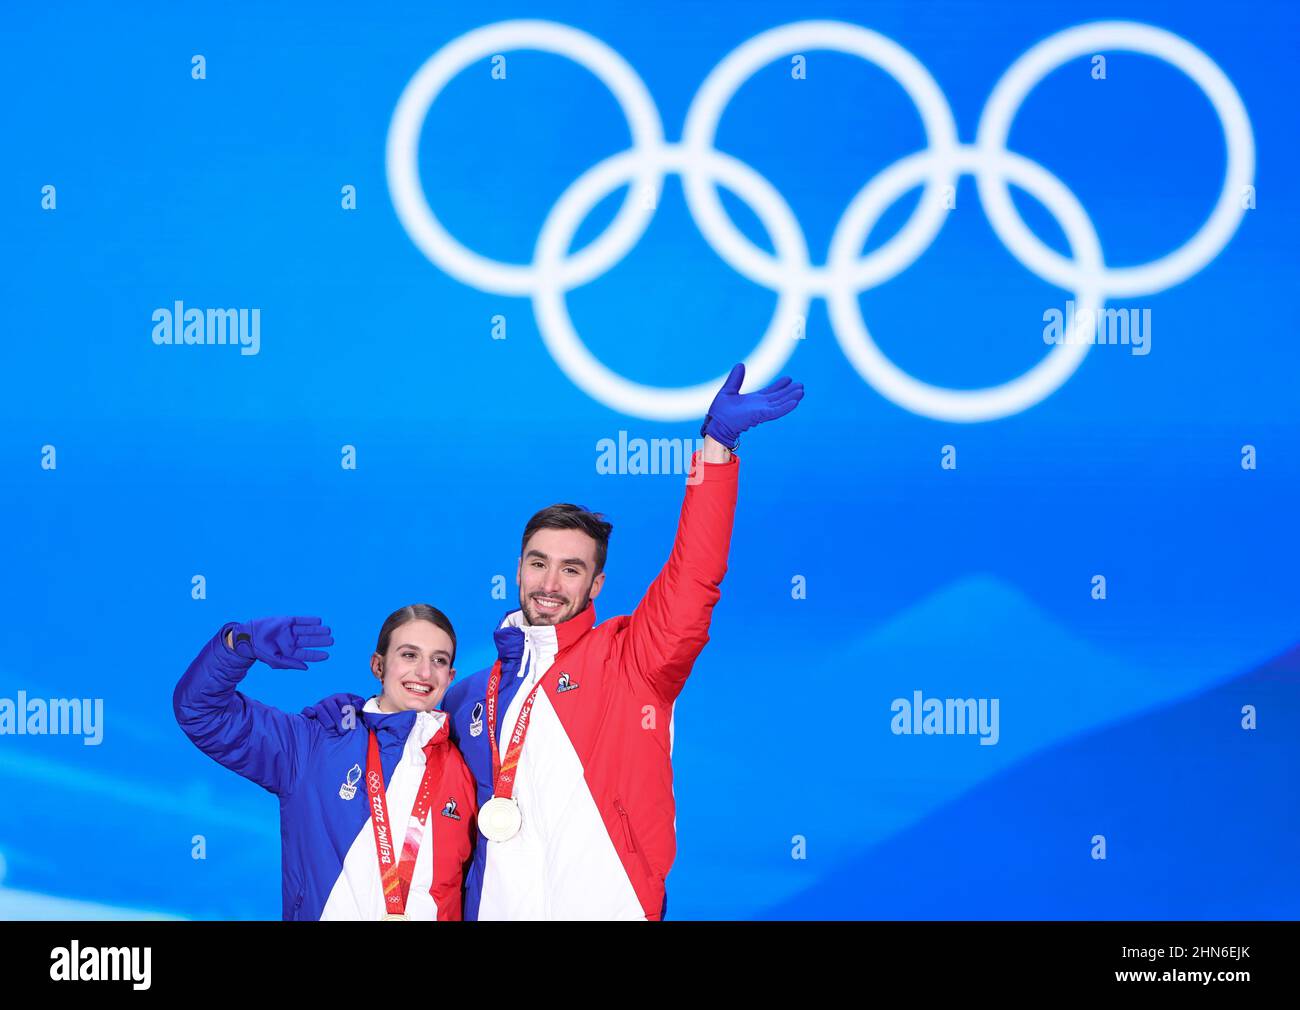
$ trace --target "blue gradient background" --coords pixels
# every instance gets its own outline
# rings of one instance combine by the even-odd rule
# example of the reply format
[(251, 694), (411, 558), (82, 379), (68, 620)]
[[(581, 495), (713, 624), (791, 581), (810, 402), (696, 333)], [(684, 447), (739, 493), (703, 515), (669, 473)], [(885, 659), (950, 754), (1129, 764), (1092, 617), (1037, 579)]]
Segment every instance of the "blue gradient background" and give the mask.
[[(1283, 3), (816, 3), (392, 5), (357, 17), (353, 5), (11, 5), (3, 27), (6, 156), (0, 160), (0, 239), (8, 330), (0, 382), (0, 504), (4, 520), (0, 696), (104, 698), (105, 738), (0, 737), (0, 915), (278, 917), (277, 801), (201, 755), (173, 723), (171, 689), (194, 654), (225, 620), (280, 613), (319, 613), (336, 631), (332, 659), (303, 673), (255, 667), (244, 689), (291, 711), (337, 690), (369, 691), (367, 660), (381, 619), (399, 604), (427, 600), (447, 610), (461, 635), (460, 673), (486, 665), (503, 602), (490, 597), (495, 574), (512, 579), (522, 523), (538, 507), (562, 499), (604, 510), (616, 525), (599, 617), (629, 611), (668, 554), (682, 478), (598, 475), (595, 444), (602, 437), (694, 437), (697, 427), (623, 417), (577, 390), (541, 346), (528, 300), (480, 293), (439, 272), (411, 243), (392, 210), (384, 174), (384, 138), (397, 96), (423, 60), (455, 36), (498, 19), (542, 16), (589, 31), (621, 53), (644, 79), (674, 140), (698, 85), (725, 54), (758, 31), (799, 18), (841, 18), (886, 34), (922, 60), (945, 91), (967, 142), (996, 79), (1033, 42), (1080, 21), (1120, 17), (1168, 28), (1205, 50), (1237, 86), (1255, 129), (1259, 202), (1219, 258), (1173, 290), (1119, 304), (1152, 310), (1152, 353), (1097, 346), (1061, 390), (1022, 414), (976, 426), (941, 423), (903, 411), (864, 383), (839, 350), (820, 301), (787, 368), (809, 391), (798, 412), (747, 437), (731, 563), (708, 645), (675, 712), (679, 855), (668, 881), (670, 917), (1293, 918), (1300, 914), (1296, 575), (1300, 348), (1294, 336), (1298, 10)], [(1176, 69), (1144, 56), (1113, 52), (1104, 83), (1076, 59), (1038, 85), (1017, 116), (1009, 144), (1063, 179), (1090, 213), (1112, 266), (1153, 260), (1190, 238), (1216, 201), (1224, 167), (1223, 136), (1208, 100)], [(485, 255), (524, 262), (548, 209), (576, 176), (629, 139), (616, 103), (590, 73), (558, 57), (520, 51), (499, 83), (481, 66), (451, 83), (426, 120), (419, 154), (430, 203), (455, 236)], [(721, 121), (717, 146), (747, 161), (786, 196), (819, 263), (843, 208), (867, 179), (925, 142), (910, 100), (882, 71), (844, 55), (811, 51), (805, 82), (777, 61), (743, 86)], [(720, 374), (758, 341), (776, 297), (732, 272), (699, 236), (673, 177), (646, 236), (614, 270), (569, 296), (577, 331), (609, 367), (648, 384), (686, 385)], [(966, 178), (949, 222), (924, 257), (860, 303), (885, 353), (923, 380), (965, 388), (1004, 382), (1043, 356), (1041, 312), (1070, 296), (1026, 272), (997, 241)], [(262, 352), (153, 346), (150, 313), (179, 299), (194, 307), (260, 307)], [(892, 735), (889, 703), (918, 689), (928, 697), (999, 697), (1001, 741)], [(1022, 193), (1016, 203), (1043, 240), (1065, 250), (1053, 220)], [(575, 240), (583, 246), (613, 217), (621, 191), (599, 205)], [(882, 220), (867, 244), (876, 246), (905, 220), (915, 192)], [(765, 247), (756, 218), (728, 196), (735, 221)], [(57, 212), (39, 209), (43, 185), (58, 186)], [(958, 470), (939, 469), (943, 444), (958, 447)], [(357, 446), (358, 470), (339, 468), (341, 445)], [(357, 186), (358, 210), (339, 209), (342, 185)], [(1244, 704), (1258, 706), (1258, 730), (1239, 727)], [(207, 56), (207, 80), (190, 79), (192, 54)], [(58, 447), (57, 471), (39, 468), (45, 443)], [(1258, 446), (1258, 470), (1240, 468), (1245, 443)], [(1096, 573), (1108, 577), (1108, 600), (1089, 598)], [(190, 599), (193, 574), (207, 576), (207, 600)], [(508, 317), (508, 339), (489, 338), (496, 313)], [(807, 600), (791, 599), (793, 575), (807, 577)], [(1089, 857), (1096, 834), (1107, 837), (1107, 860)]]

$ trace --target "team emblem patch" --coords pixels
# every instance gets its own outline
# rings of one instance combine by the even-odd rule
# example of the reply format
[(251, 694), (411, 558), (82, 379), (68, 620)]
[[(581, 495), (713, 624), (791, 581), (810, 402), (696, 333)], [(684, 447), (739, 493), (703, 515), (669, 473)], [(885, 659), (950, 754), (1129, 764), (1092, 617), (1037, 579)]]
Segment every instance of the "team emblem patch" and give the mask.
[(347, 774), (345, 782), (339, 786), (339, 795), (342, 799), (347, 800), (353, 799), (356, 793), (356, 787), (362, 775), (362, 771), (359, 765), (354, 764)]
[(483, 731), (483, 703), (476, 703), (472, 711), (469, 732), (471, 737), (479, 737)]

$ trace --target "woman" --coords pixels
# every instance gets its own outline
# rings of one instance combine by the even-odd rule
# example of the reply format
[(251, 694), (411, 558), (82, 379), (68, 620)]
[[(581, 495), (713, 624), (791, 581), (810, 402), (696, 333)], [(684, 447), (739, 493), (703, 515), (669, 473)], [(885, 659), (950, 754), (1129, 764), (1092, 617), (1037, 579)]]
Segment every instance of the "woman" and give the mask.
[(282, 835), (283, 919), (460, 920), (463, 871), (472, 854), (476, 797), (473, 778), (450, 738), (446, 715), (436, 709), (454, 676), (455, 636), (451, 623), (438, 609), (420, 603), (393, 612), (382, 625), (370, 669), (382, 687), (354, 716), (335, 726), (265, 705), (235, 690), (256, 659), (278, 669), (307, 669), (307, 663), (329, 658), (322, 648), (334, 644), (329, 628), (313, 617), (280, 617), (226, 624), (195, 659), (175, 689), (173, 702), (177, 721), (192, 742), (214, 759), (280, 797)]

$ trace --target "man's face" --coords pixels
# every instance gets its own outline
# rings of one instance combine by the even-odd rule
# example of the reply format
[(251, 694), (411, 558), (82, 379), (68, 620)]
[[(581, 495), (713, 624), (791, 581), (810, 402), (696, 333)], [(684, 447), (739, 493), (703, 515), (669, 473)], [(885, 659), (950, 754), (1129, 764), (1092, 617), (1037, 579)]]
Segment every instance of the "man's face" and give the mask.
[(527, 623), (534, 625), (556, 625), (583, 611), (590, 600), (597, 597), (604, 582), (604, 573), (595, 574), (596, 540), (580, 530), (542, 529), (533, 534), (525, 546), (519, 569), (520, 605)]

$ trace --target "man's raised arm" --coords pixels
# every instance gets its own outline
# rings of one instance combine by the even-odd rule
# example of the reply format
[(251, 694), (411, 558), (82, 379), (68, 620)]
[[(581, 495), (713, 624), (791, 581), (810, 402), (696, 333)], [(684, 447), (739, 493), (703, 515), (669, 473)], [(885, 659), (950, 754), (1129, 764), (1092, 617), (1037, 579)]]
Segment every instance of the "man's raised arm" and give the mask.
[(707, 642), (712, 609), (720, 596), (720, 583), (725, 575), (736, 502), (739, 458), (733, 454), (743, 430), (790, 413), (803, 397), (803, 385), (784, 378), (757, 392), (740, 393), (745, 366), (736, 364), (713, 402), (701, 431), (705, 438), (703, 449), (692, 457), (692, 471), (681, 510), (676, 537), (670, 557), (634, 611), (622, 636), (622, 657), (630, 675), (640, 677), (666, 705), (676, 699), (700, 651)]

